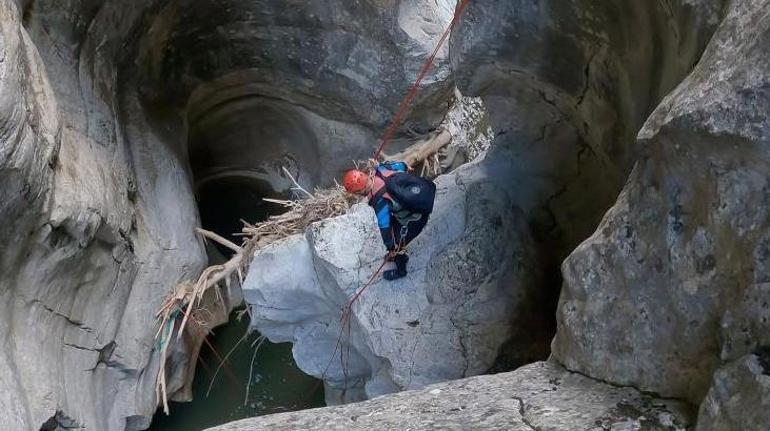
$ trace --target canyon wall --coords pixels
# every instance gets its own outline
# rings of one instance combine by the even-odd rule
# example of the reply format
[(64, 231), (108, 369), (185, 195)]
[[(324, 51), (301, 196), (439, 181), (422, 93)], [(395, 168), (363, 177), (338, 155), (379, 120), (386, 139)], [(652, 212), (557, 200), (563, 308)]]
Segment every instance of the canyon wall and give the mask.
[[(58, 424), (97, 430), (146, 429), (157, 405), (154, 388), (158, 366), (155, 313), (163, 297), (180, 281), (195, 279), (208, 260), (203, 245), (192, 229), (200, 224), (196, 194), (203, 185), (220, 192), (234, 182), (257, 197), (285, 191), (291, 183), (281, 172), (284, 166), (309, 187), (328, 183), (354, 158), (365, 157), (426, 56), (425, 48), (452, 13), (448, 6), (423, 11), (418, 2), (340, 2), (317, 4), (276, 2), (56, 0), (20, 1), (0, 1), (0, 100), (3, 106), (0, 127), (0, 221), (0, 300), (0, 417), (9, 429), (34, 430)], [(445, 52), (425, 85), (418, 115), (409, 116), (407, 125), (418, 132), (435, 127), (452, 92)], [(174, 399), (189, 399), (189, 380), (201, 337), (186, 337), (171, 350), (169, 389)]]
[[(375, 268), (382, 253), (368, 208), (360, 206), (341, 218), (328, 220), (257, 255), (245, 285), (255, 327), (277, 341), (294, 341), (295, 357), (306, 372), (325, 378), (330, 402), (360, 399), (485, 372), (510, 356), (509, 367), (523, 364), (555, 333), (550, 361), (506, 377), (477, 380), (494, 385), (561, 378), (613, 400), (619, 384), (634, 398), (648, 391), (699, 408), (698, 428), (707, 430), (767, 428), (767, 227), (770, 4), (767, 0), (559, 1), (472, 0), (395, 140), (393, 150), (440, 125), (454, 91), (481, 98), (488, 112), (474, 137), (492, 129), (495, 144), (485, 157), (437, 180), (441, 191), (435, 216), (412, 248), (412, 273), (405, 281), (374, 284), (354, 311), (348, 370), (325, 367), (337, 341), (339, 307)], [(194, 230), (213, 213), (226, 219), (216, 228), (224, 235), (260, 197), (285, 194), (291, 184), (284, 167), (306, 187), (330, 185), (353, 160), (366, 158), (452, 15), (454, 1), (381, 0), (313, 2), (166, 0), (0, 0), (0, 281), (0, 417), (9, 429), (72, 427), (100, 430), (146, 429), (157, 404), (153, 385), (159, 365), (154, 311), (177, 282), (195, 279), (209, 258)], [(201, 336), (188, 336), (175, 344), (168, 363), (172, 398), (186, 400)], [(656, 411), (656, 430), (693, 424), (693, 412)], [(506, 406), (520, 421), (539, 420), (522, 401)], [(557, 388), (552, 400), (537, 405), (544, 409), (566, 405)], [(238, 302), (238, 292), (226, 292), (229, 302)]]
[(769, 98), (770, 66), (766, 53), (770, 47), (770, 9), (767, 1), (734, 1), (702, 58), (691, 74), (656, 108), (639, 133), (640, 158), (620, 196), (593, 235), (572, 253), (563, 266), (565, 282), (558, 311), (559, 331), (553, 345), (554, 356), (568, 367), (598, 378), (700, 403), (707, 393), (716, 369), (766, 347), (768, 330), (767, 247), (768, 223), (768, 144), (770, 140)]

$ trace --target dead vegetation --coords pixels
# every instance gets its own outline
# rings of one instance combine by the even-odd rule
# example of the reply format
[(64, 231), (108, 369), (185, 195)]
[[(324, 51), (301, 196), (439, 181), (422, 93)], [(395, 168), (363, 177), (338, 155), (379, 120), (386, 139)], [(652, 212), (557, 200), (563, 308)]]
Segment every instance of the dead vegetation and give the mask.
[[(207, 333), (212, 328), (205, 318), (201, 303), (206, 293), (213, 289), (218, 304), (226, 307), (222, 297), (221, 288), (229, 288), (232, 283), (242, 283), (249, 264), (257, 251), (289, 236), (304, 232), (312, 223), (344, 214), (359, 198), (348, 193), (339, 185), (326, 189), (318, 189), (312, 194), (300, 186), (287, 170), (283, 171), (294, 183), (293, 191), (298, 198), (293, 200), (263, 199), (284, 206), (288, 211), (261, 222), (252, 224), (245, 222), (241, 234), (243, 240), (240, 246), (212, 232), (198, 228), (197, 232), (206, 239), (214, 241), (232, 250), (234, 254), (226, 263), (207, 267), (195, 282), (182, 282), (164, 299), (156, 316), (159, 323), (156, 339), (159, 347), (161, 364), (156, 379), (156, 394), (164, 409), (164, 413), (169, 414), (166, 372), (168, 352), (170, 344), (181, 339), (190, 320)], [(406, 161), (410, 166), (420, 166), (424, 176), (434, 177), (442, 172), (442, 164), (437, 153), (451, 142), (451, 135), (446, 130), (440, 130), (428, 138), (411, 146), (402, 152), (385, 159)]]
[(165, 298), (156, 316), (159, 322), (159, 327), (156, 337), (160, 346), (161, 363), (156, 380), (156, 394), (163, 405), (164, 411), (168, 415), (168, 395), (166, 385), (166, 368), (165, 364), (169, 347), (175, 334), (176, 341), (181, 338), (191, 317), (198, 326), (210, 329), (205, 321), (200, 322), (195, 319), (205, 293), (213, 289), (222, 306), (220, 287), (228, 287), (232, 282), (242, 283), (250, 261), (256, 251), (291, 235), (303, 232), (314, 222), (343, 214), (356, 201), (355, 197), (347, 193), (339, 185), (329, 189), (318, 190), (313, 194), (308, 193), (303, 199), (291, 200), (264, 199), (287, 207), (287, 211), (259, 223), (251, 224), (245, 222), (242, 234), (244, 239), (241, 247), (212, 232), (201, 229), (196, 229), (200, 235), (232, 249), (235, 253), (226, 263), (206, 268), (195, 283), (184, 282), (177, 285), (172, 293)]
[(357, 198), (347, 193), (341, 186), (337, 185), (329, 189), (320, 189), (303, 199), (295, 200), (282, 200), (263, 198), (267, 201), (281, 205), (288, 209), (285, 213), (271, 217), (266, 221), (254, 224), (245, 223), (242, 233), (245, 237), (244, 250), (246, 255), (252, 256), (255, 251), (275, 242), (292, 235), (303, 232), (313, 223), (328, 218), (344, 214), (357, 199)]

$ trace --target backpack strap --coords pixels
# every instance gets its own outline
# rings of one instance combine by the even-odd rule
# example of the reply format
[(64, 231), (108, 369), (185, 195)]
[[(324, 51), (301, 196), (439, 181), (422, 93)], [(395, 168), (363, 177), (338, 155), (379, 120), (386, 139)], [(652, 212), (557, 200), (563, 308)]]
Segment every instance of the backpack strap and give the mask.
[(371, 197), (368, 202), (369, 206), (374, 207), (375, 207), (379, 200), (383, 198), (383, 197), (387, 192), (387, 187), (383, 186), (380, 190)]
[[(381, 189), (370, 198), (368, 202), (368, 205), (374, 208), (379, 200), (387, 193), (387, 187), (385, 184)], [(375, 170), (375, 176), (380, 178), (385, 183), (385, 177), (377, 170)]]

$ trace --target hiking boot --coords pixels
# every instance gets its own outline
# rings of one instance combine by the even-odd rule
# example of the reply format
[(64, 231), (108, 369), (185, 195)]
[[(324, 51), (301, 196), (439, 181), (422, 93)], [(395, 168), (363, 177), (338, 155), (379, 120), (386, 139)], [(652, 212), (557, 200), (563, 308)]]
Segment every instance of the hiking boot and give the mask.
[(399, 279), (404, 277), (408, 274), (407, 273), (404, 269), (403, 271), (396, 269), (392, 270), (388, 270), (383, 272), (383, 278), (389, 281), (391, 281)]
[(399, 271), (406, 272), (406, 266), (409, 260), (409, 256), (406, 254), (399, 254), (394, 257), (393, 262), (395, 263), (396, 267)]

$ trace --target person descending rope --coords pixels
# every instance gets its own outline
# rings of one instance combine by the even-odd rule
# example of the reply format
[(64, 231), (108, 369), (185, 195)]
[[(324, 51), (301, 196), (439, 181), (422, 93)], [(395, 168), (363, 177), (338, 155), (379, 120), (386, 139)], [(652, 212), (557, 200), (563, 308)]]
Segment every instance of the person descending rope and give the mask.
[(407, 275), (407, 263), (409, 259), (405, 248), (424, 228), (433, 209), (436, 188), (434, 183), (429, 180), (409, 173), (407, 163), (400, 161), (392, 161), (376, 164), (372, 175), (360, 170), (351, 170), (345, 173), (342, 183), (348, 192), (360, 195), (367, 195), (369, 199), (368, 203), (374, 209), (383, 242), (389, 253), (388, 260), (395, 263), (395, 269), (384, 271), (382, 276), (387, 280), (396, 280)]
[[(396, 280), (407, 275), (406, 266), (409, 258), (404, 249), (424, 228), (433, 209), (436, 187), (431, 181), (409, 173), (407, 164), (401, 160), (374, 164), (373, 176), (359, 170), (350, 170), (344, 174), (343, 184), (347, 192), (369, 196), (369, 205), (374, 208), (383, 241), (388, 251), (388, 259), (395, 263), (397, 268), (383, 272), (383, 277), (389, 280)], [(437, 55), (453, 29), (459, 23), (461, 15), (471, 0), (459, 0), (453, 19), (442, 35), (432, 53), (428, 56), (415, 81), (411, 86), (391, 122), (384, 132), (380, 142), (371, 160), (376, 161), (399, 127), (422, 83), (430, 70)], [(350, 304), (366, 289), (368, 283), (355, 295)]]

